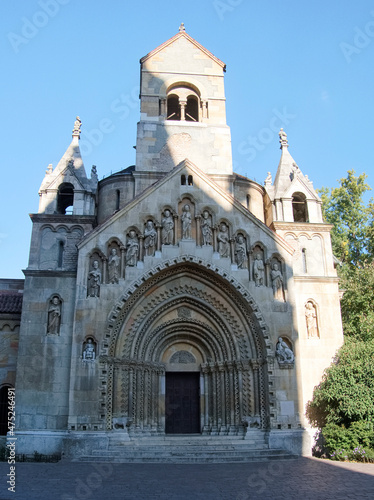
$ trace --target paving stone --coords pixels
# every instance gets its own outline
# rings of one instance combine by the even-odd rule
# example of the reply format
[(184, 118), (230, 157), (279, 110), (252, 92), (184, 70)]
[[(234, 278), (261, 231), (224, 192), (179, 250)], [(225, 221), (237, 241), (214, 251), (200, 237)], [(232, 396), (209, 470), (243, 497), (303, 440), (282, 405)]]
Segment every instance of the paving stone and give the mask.
[(270, 462), (255, 462), (244, 464), (143, 464), (74, 463), (66, 460), (55, 464), (31, 463), (16, 463), (16, 493), (7, 491), (6, 476), (9, 471), (9, 464), (0, 462), (0, 500), (183, 500), (249, 500), (262, 499), (283, 500), (366, 499), (374, 499), (374, 464), (338, 463), (315, 459), (300, 458), (293, 460)]

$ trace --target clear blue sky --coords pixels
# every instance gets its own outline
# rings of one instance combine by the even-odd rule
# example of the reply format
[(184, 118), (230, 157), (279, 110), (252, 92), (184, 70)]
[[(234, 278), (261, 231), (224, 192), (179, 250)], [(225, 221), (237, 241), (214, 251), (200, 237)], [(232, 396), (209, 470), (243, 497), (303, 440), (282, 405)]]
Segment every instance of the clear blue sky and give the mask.
[[(295, 0), (191, 0), (187, 1), (53, 0), (19, 0), (0, 3), (1, 112), (1, 162), (0, 277), (21, 278), (27, 265), (31, 226), (28, 214), (38, 211), (38, 190), (49, 162), (55, 167), (71, 140), (71, 133), (76, 115), (82, 119), (82, 151), (87, 173), (95, 163), (100, 178), (135, 163), (136, 124), (139, 118), (138, 86), (140, 58), (177, 33), (179, 25), (183, 21), (189, 34), (227, 64), (226, 83), (227, 121), (231, 128), (235, 171), (263, 183), (268, 170), (275, 176), (280, 154), (277, 132), (271, 132), (271, 126), (279, 128), (281, 119), (289, 138), (290, 151), (304, 174), (308, 174), (315, 187), (332, 186), (351, 169), (369, 174), (368, 182), (374, 187), (374, 153), (373, 149), (374, 115), (374, 4), (368, 0), (317, 0), (310, 2)], [(83, 136), (98, 128), (104, 119), (111, 121), (110, 131), (94, 143)], [(119, 112), (118, 99), (124, 102)], [(255, 139), (256, 147), (248, 144)]]

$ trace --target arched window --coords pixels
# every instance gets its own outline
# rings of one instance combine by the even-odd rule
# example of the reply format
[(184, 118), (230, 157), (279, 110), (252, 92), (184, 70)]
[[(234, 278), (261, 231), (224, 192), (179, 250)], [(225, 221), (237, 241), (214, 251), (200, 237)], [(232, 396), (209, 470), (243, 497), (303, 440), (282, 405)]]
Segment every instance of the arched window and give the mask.
[(303, 273), (307, 273), (308, 272), (307, 263), (307, 252), (306, 248), (303, 248), (302, 251), (302, 263)]
[(175, 94), (168, 96), (167, 101), (167, 120), (181, 120), (179, 101), (178, 95), (177, 97)]
[(308, 215), (306, 197), (303, 193), (294, 193), (292, 197), (292, 205), (294, 222), (308, 222)]
[(116, 206), (115, 210), (118, 211), (120, 207), (120, 190), (117, 189), (116, 192)]
[(186, 185), (186, 175), (182, 174), (181, 177), (181, 185)]
[[(182, 83), (173, 85), (168, 91), (166, 103), (167, 104), (166, 120), (185, 121), (199, 122), (200, 92), (191, 86)], [(160, 100), (160, 114), (163, 114), (163, 106)]]
[(193, 96), (189, 96), (187, 99), (186, 111), (185, 112), (186, 121), (192, 121), (196, 122), (199, 121), (199, 109), (197, 97)]
[(74, 188), (72, 184), (68, 183), (63, 183), (65, 184), (60, 185), (58, 192), (57, 199), (57, 214), (73, 214), (74, 194)]
[(193, 177), (194, 176), (190, 175), (188, 177), (188, 185), (191, 186), (193, 185)]
[(58, 244), (58, 262), (57, 266), (58, 268), (62, 268), (63, 264), (63, 259), (64, 245), (64, 241), (60, 240)]

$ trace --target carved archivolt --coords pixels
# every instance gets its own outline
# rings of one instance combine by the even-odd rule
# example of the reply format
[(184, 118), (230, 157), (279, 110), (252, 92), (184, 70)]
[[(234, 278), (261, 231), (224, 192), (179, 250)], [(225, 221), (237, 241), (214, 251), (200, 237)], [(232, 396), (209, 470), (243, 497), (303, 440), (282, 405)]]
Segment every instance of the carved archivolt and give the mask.
[(263, 429), (269, 424), (268, 377), (266, 373), (266, 359), (273, 354), (266, 326), (258, 309), (251, 296), (243, 286), (219, 268), (194, 257), (185, 256), (160, 264), (145, 274), (126, 291), (111, 313), (105, 339), (102, 346), (100, 360), (105, 367), (106, 384), (105, 409), (107, 428), (111, 428), (114, 410), (116, 416), (126, 416), (132, 423), (132, 432), (163, 432), (162, 418), (159, 401), (162, 396), (160, 379), (166, 367), (160, 361), (167, 349), (178, 343), (187, 342), (200, 352), (203, 360), (201, 371), (206, 392), (204, 407), (204, 433), (238, 433), (243, 418), (258, 415)]

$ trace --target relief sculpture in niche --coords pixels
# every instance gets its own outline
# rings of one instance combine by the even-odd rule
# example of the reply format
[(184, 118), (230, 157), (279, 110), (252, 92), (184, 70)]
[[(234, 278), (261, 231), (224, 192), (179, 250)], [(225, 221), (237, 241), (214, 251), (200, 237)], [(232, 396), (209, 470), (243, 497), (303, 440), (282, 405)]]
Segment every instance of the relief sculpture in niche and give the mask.
[(157, 240), (157, 232), (154, 226), (154, 223), (150, 220), (148, 221), (147, 221), (144, 233), (144, 242), (145, 256), (153, 256), (155, 252)]
[(108, 268), (109, 282), (110, 284), (114, 284), (119, 282), (120, 272), (120, 258), (117, 253), (117, 249), (116, 248), (112, 248), (110, 254), (108, 264)]
[(255, 282), (255, 286), (259, 287), (264, 285), (264, 281), (265, 267), (260, 253), (256, 253), (255, 260), (253, 266), (253, 273)]
[(310, 301), (309, 300), (306, 304), (305, 309), (305, 313), (307, 328), (308, 338), (319, 338), (319, 333), (318, 329), (317, 316), (315, 305)]
[(191, 239), (191, 227), (192, 219), (190, 206), (187, 203), (183, 208), (183, 213), (181, 217), (182, 223), (182, 238), (185, 239)]
[(279, 264), (278, 263), (274, 263), (272, 267), (271, 275), (273, 292), (274, 296), (274, 299), (278, 301), (283, 302), (285, 301), (284, 284), (284, 282), (282, 274), (279, 268)]
[(130, 230), (128, 234), (127, 240), (126, 243), (126, 266), (127, 266), (131, 267), (136, 266), (138, 260), (139, 246), (139, 241), (135, 230)]
[(173, 236), (174, 222), (170, 210), (166, 209), (164, 212), (164, 218), (163, 218), (161, 223), (162, 227), (161, 236), (162, 244), (166, 245), (170, 245), (173, 244)]
[(196, 363), (196, 359), (193, 354), (185, 350), (181, 350), (174, 353), (171, 357), (169, 362), (172, 364), (183, 364)]
[(60, 330), (61, 316), (61, 301), (58, 296), (55, 296), (51, 299), (48, 311), (48, 315), (47, 334), (59, 334)]
[(242, 234), (238, 234), (235, 240), (235, 247), (234, 251), (235, 257), (235, 261), (239, 269), (242, 269), (247, 268), (248, 263), (247, 252), (247, 247), (245, 239), (243, 235)]
[(96, 260), (94, 260), (92, 265), (93, 269), (89, 272), (88, 279), (88, 297), (99, 297), (100, 293), (101, 277), (101, 272), (99, 268), (99, 262)]
[(223, 222), (220, 226), (220, 229), (217, 236), (218, 246), (218, 251), (220, 256), (224, 258), (225, 257), (229, 257), (230, 255), (230, 249), (229, 234), (227, 225)]
[(290, 347), (287, 344), (283, 339), (282, 337), (279, 337), (278, 340), (276, 347), (276, 355), (279, 365), (289, 365), (294, 363), (294, 354)]
[(85, 344), (84, 348), (83, 349), (82, 357), (83, 361), (94, 361), (96, 358), (96, 349), (92, 339), (90, 337)]
[(205, 245), (212, 245), (213, 235), (212, 229), (211, 220), (209, 212), (205, 210), (202, 215), (201, 225), (202, 239), (202, 244)]

